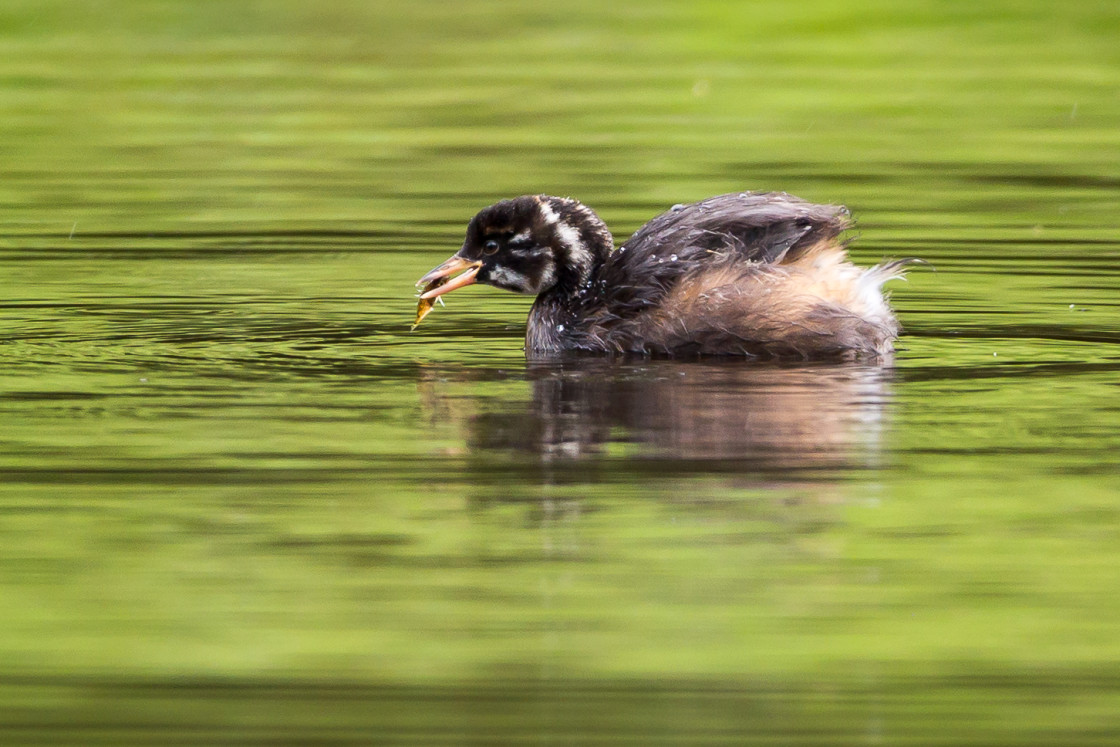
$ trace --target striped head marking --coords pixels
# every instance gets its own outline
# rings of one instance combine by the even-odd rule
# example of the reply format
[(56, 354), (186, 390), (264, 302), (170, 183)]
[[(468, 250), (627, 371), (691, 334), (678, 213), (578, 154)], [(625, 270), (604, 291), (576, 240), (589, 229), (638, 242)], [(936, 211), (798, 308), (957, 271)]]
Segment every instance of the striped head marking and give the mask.
[(556, 289), (572, 293), (589, 278), (598, 262), (602, 262), (610, 252), (613, 240), (606, 227), (594, 212), (575, 200), (537, 195), (520, 197), (499, 202), (480, 211), (469, 224), (465, 241), (458, 255), (465, 260), (480, 263), (475, 281), (525, 294), (540, 294)]

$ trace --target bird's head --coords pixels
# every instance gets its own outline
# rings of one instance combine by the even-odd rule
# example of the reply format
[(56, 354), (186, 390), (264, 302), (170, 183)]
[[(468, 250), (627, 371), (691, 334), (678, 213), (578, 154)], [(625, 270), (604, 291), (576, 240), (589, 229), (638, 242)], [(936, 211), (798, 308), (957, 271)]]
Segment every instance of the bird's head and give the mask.
[(589, 281), (595, 269), (610, 253), (613, 241), (609, 230), (594, 212), (576, 200), (534, 194), (502, 201), (483, 209), (470, 222), (462, 248), (453, 256), (420, 279), (418, 285), (431, 286), (420, 297), (428, 300), (465, 286), (480, 283), (521, 293), (537, 295), (555, 290), (572, 293)]

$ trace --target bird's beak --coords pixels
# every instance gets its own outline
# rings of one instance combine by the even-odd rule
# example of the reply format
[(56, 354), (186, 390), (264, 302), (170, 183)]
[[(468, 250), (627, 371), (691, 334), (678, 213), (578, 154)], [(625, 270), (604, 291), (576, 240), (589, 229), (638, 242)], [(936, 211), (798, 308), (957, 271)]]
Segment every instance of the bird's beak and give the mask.
[[(425, 292), (421, 293), (420, 298), (424, 300), (429, 300), (476, 282), (475, 277), (483, 262), (467, 260), (456, 254), (421, 278), (416, 285), (425, 285)], [(432, 285), (441, 281), (445, 281), (437, 285)], [(457, 276), (452, 278), (455, 274), (462, 272)]]

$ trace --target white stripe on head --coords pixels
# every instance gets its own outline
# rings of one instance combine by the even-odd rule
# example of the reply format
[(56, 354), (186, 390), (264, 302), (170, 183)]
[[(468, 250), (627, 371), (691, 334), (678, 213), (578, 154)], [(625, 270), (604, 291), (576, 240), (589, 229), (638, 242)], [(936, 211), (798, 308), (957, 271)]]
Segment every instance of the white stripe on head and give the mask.
[(548, 262), (543, 269), (538, 288), (539, 291), (551, 288), (556, 282), (555, 264), (551, 261)]
[[(554, 227), (557, 237), (562, 245), (567, 249), (569, 258), (572, 264), (580, 268), (582, 282), (589, 273), (595, 259), (591, 252), (581, 239), (579, 229), (562, 220), (552, 207), (547, 201), (540, 201), (541, 214), (547, 226)], [(580, 203), (573, 201), (573, 205), (577, 211), (586, 216), (589, 210)]]
[(492, 284), (522, 292), (533, 292), (527, 277), (521, 273), (504, 266), (496, 266), (491, 270), (490, 277), (490, 281)]
[(559, 222), (559, 216), (545, 199), (541, 199), (539, 202), (541, 213), (546, 225), (553, 226)]

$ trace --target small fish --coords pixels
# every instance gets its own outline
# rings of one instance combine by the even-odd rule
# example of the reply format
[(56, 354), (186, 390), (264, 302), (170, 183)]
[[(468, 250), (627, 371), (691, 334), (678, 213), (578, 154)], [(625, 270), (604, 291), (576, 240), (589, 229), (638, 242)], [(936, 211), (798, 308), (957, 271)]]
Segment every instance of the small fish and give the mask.
[[(428, 299), (420, 298), (417, 305), (416, 318), (412, 326), (410, 331), (414, 331), (420, 323), (431, 311), (436, 301), (443, 305), (442, 297), (437, 297), (433, 299)], [(449, 277), (445, 276), (437, 278), (426, 285), (421, 292), (421, 295), (441, 286), (448, 282)]]

